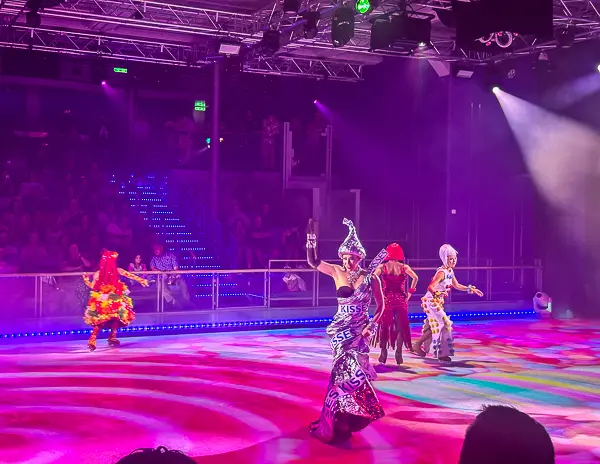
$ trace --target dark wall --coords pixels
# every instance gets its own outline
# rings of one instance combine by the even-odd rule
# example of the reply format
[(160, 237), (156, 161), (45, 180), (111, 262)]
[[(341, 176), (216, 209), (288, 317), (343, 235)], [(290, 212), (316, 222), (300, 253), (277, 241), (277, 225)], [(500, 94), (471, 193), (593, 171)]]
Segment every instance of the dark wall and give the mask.
[[(440, 78), (427, 61), (393, 59), (365, 69), (365, 81), (358, 83), (227, 73), (223, 75), (222, 118), (228, 128), (240, 127), (248, 110), (259, 120), (273, 112), (282, 122), (297, 117), (308, 122), (316, 113), (315, 98), (321, 102), (334, 128), (334, 189), (361, 188), (362, 194), (361, 235), (366, 238), (402, 242), (411, 257), (436, 258), (439, 246), (446, 241), (452, 242), (467, 262), (474, 263), (492, 259), (497, 263), (532, 260), (535, 251), (519, 244), (530, 243), (531, 225), (526, 219), (530, 217), (532, 189), (524, 173), (520, 154), (497, 101), (479, 73), (471, 80), (461, 80), (450, 77)], [(138, 89), (153, 89), (157, 92), (187, 89), (211, 102), (211, 69), (196, 71), (186, 70), (179, 85), (173, 70), (143, 68), (131, 64), (128, 76), (109, 75), (109, 85), (138, 88), (137, 109), (157, 120), (157, 128), (181, 113), (191, 111), (192, 95), (188, 102), (143, 97)], [(64, 98), (58, 95), (49, 105), (50, 110), (64, 111)], [(85, 103), (82, 110), (99, 111), (100, 105)], [(515, 81), (529, 81), (518, 73)]]

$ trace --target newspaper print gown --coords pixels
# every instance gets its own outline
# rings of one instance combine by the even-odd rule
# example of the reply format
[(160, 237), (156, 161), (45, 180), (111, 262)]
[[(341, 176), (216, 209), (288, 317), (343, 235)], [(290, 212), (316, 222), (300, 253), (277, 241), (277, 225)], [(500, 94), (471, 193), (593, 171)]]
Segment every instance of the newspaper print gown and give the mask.
[(314, 436), (327, 443), (339, 439), (349, 438), (350, 433), (360, 431), (370, 423), (384, 416), (384, 412), (372, 385), (372, 381), (376, 379), (376, 373), (369, 361), (369, 339), (361, 335), (369, 320), (368, 309), (372, 299), (372, 286), (373, 272), (377, 264), (375, 260), (363, 281), (348, 298), (338, 297), (338, 309), (331, 324), (325, 329), (329, 336), (334, 358), (329, 383), (320, 418), (312, 424), (311, 431)]

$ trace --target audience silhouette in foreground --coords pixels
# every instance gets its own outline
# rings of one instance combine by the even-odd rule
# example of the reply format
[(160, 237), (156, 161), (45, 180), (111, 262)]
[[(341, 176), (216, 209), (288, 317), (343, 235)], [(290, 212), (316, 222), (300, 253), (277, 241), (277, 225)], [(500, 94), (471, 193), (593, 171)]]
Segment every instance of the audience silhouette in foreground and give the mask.
[(134, 451), (117, 462), (117, 464), (196, 464), (196, 461), (179, 451), (170, 450), (165, 447), (161, 446), (155, 449), (139, 449)]
[[(555, 464), (555, 450), (551, 439), (544, 426), (528, 415), (510, 406), (497, 405), (483, 406), (482, 411), (468, 427), (466, 433), (460, 456), (459, 464)], [(194, 464), (197, 462), (179, 451), (170, 450), (165, 447), (161, 446), (155, 449), (139, 449), (119, 460), (117, 464)]]
[(555, 464), (555, 450), (550, 437), (544, 426), (528, 415), (512, 407), (499, 405), (483, 406), (482, 411), (467, 429), (461, 452), (459, 464)]

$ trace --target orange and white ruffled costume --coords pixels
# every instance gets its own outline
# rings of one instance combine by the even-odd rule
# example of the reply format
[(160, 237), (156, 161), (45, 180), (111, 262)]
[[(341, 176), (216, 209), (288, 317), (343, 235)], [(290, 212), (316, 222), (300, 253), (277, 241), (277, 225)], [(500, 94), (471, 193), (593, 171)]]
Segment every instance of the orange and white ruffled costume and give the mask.
[(95, 273), (92, 282), (85, 274), (82, 278), (91, 291), (90, 296), (84, 316), (85, 323), (93, 327), (92, 334), (88, 342), (88, 346), (91, 351), (95, 350), (97, 334), (104, 328), (111, 328), (111, 333), (108, 340), (110, 346), (118, 346), (119, 342), (116, 338), (116, 329), (129, 325), (135, 318), (132, 300), (128, 295), (129, 291), (126, 285), (120, 280), (120, 276), (136, 281), (143, 285), (148, 286), (148, 281), (117, 267), (116, 262), (118, 256), (117, 252), (105, 251), (101, 257), (99, 270)]

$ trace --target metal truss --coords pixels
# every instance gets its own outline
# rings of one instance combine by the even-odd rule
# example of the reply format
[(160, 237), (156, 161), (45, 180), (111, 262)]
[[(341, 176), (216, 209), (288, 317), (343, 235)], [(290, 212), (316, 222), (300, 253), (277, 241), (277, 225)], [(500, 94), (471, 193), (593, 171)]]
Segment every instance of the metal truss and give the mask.
[(363, 66), (350, 63), (325, 61), (321, 60), (282, 56), (266, 58), (260, 56), (244, 64), (244, 71), (252, 73), (276, 75), (299, 75), (319, 79), (325, 79), (354, 82), (362, 80), (362, 70)]
[[(202, 67), (208, 62), (203, 59), (205, 52), (197, 47), (161, 41), (151, 41), (108, 36), (100, 34), (91, 34), (40, 28), (32, 28), (21, 26), (0, 29), (0, 47), (25, 49), (94, 57), (192, 67)], [(288, 56), (261, 57), (257, 55), (244, 63), (244, 72), (277, 75), (292, 75), (343, 81), (358, 81), (362, 79), (362, 65), (344, 62), (336, 62)]]
[[(407, 0), (407, 12), (415, 14), (431, 14), (437, 18), (432, 21), (431, 45), (424, 47), (411, 47), (406, 44), (399, 44), (385, 50), (378, 50), (374, 52), (370, 50), (370, 21), (378, 15), (388, 14), (399, 10), (397, 0), (383, 0), (378, 8), (369, 15), (356, 15), (355, 20), (355, 33), (353, 39), (340, 50), (383, 55), (390, 55), (422, 59), (481, 63), (530, 54), (557, 47), (557, 42), (553, 40), (544, 42), (524, 36), (518, 36), (509, 51), (497, 50), (493, 53), (469, 51), (456, 46), (454, 38), (455, 31), (442, 25), (435, 14), (434, 9), (451, 9), (451, 0)], [(316, 10), (320, 12), (318, 27), (320, 31), (315, 39), (309, 40), (304, 38), (304, 22), (300, 15), (291, 17), (276, 8), (277, 2), (270, 7), (257, 12), (255, 16), (261, 18), (263, 22), (269, 22), (282, 32), (284, 48), (303, 46), (313, 48), (332, 49), (330, 33), (332, 14), (336, 7), (318, 0), (305, 0), (300, 11)], [(573, 33), (573, 43), (600, 38), (600, 0), (554, 0), (554, 27), (555, 33), (568, 29)]]
[[(251, 53), (246, 68), (250, 72), (290, 74), (335, 78), (360, 79), (362, 66), (375, 63), (378, 55), (389, 55), (422, 59), (467, 62), (479, 64), (537, 52), (556, 47), (556, 40), (544, 43), (519, 35), (509, 52), (498, 51), (494, 53), (468, 51), (457, 47), (454, 40), (454, 31), (443, 26), (435, 15), (434, 8), (451, 9), (450, 0), (407, 0), (407, 10), (421, 14), (434, 14), (431, 44), (424, 48), (399, 44), (385, 50), (370, 51), (371, 21), (374, 16), (391, 13), (398, 10), (398, 0), (382, 0), (379, 7), (369, 15), (356, 15), (354, 38), (342, 48), (334, 48), (331, 43), (331, 28), (332, 14), (339, 4), (330, 0), (304, 0), (299, 14), (289, 15), (282, 12), (279, 0), (253, 14), (247, 14), (151, 1), (125, 0), (69, 0), (56, 7), (41, 11), (43, 27), (34, 30), (24, 26), (25, 0), (5, 0), (0, 10), (14, 25), (7, 34), (12, 36), (1, 40), (0, 46), (27, 47), (50, 51), (81, 54), (96, 54), (118, 58), (192, 66), (199, 66), (207, 55), (208, 41), (215, 37), (231, 37), (250, 45), (260, 42), (264, 30), (270, 28), (279, 30), (281, 35), (281, 48), (273, 58), (260, 57), (256, 52)], [(556, 32), (568, 29), (575, 43), (600, 37), (600, 0), (554, 0), (554, 24)], [(319, 10), (318, 34), (312, 39), (305, 38), (302, 11)]]
[[(81, 25), (93, 30), (101, 29), (111, 25), (137, 29), (138, 33), (150, 32), (195, 34), (232, 36), (236, 38), (260, 40), (260, 36), (256, 34), (269, 25), (264, 24), (254, 15), (150, 1), (118, 0), (69, 0), (56, 7), (46, 9), (40, 12), (44, 22), (48, 19), (64, 22), (65, 26), (74, 27)], [(3, 13), (17, 15), (24, 10), (26, 1), (22, 0), (5, 0), (2, 10)]]
[(198, 50), (191, 46), (164, 42), (130, 39), (94, 34), (90, 34), (39, 28), (31, 28), (19, 26), (0, 28), (0, 47), (27, 49), (67, 54), (110, 58), (124, 60), (193, 67), (200, 67), (206, 63), (199, 58)]

